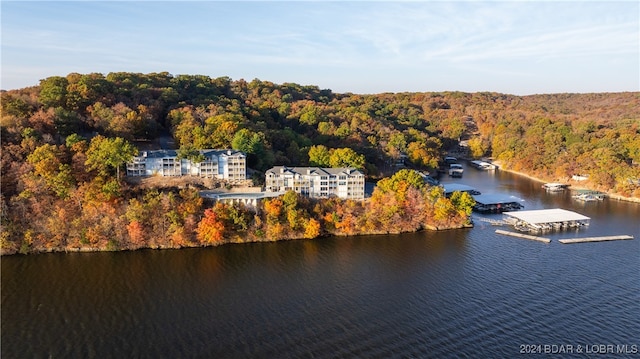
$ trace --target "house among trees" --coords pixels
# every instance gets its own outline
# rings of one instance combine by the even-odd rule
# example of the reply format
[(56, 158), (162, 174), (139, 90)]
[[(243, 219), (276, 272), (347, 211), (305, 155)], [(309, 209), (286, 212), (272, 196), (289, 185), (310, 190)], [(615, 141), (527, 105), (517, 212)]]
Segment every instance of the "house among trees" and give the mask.
[(153, 175), (168, 176), (181, 176), (188, 175), (220, 179), (230, 181), (241, 181), (246, 179), (246, 156), (243, 152), (234, 150), (210, 149), (203, 149), (196, 152), (195, 156), (189, 156), (189, 158), (180, 158), (175, 150), (142, 151), (139, 156), (134, 157), (132, 162), (127, 163), (127, 176), (149, 176)]
[(304, 195), (317, 198), (322, 197), (326, 198), (335, 196), (346, 199), (363, 199), (365, 196), (365, 177), (362, 171), (352, 168), (330, 168), (308, 167), (296, 167), (276, 166), (265, 172), (265, 186), (267, 192), (285, 192), (291, 190)]

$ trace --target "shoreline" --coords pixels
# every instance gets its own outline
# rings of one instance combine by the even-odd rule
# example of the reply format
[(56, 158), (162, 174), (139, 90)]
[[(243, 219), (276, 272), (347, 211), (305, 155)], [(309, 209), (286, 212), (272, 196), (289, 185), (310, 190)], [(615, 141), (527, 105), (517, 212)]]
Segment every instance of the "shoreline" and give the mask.
[[(551, 182), (552, 181), (542, 179), (538, 177), (533, 176), (526, 173), (510, 169), (505, 168), (499, 161), (493, 161), (491, 162), (498, 166), (498, 171), (503, 171), (515, 174), (529, 179), (536, 182), (545, 183)], [(640, 203), (640, 198), (636, 197), (629, 197), (623, 196), (613, 192), (607, 191), (603, 193), (605, 193), (609, 199), (614, 199), (616, 200), (634, 203)], [(584, 186), (576, 185), (570, 181), (566, 183), (570, 185), (570, 190), (592, 190), (594, 189)]]
[(426, 225), (422, 228), (412, 231), (372, 231), (364, 233), (347, 234), (339, 233), (328, 233), (314, 238), (294, 237), (285, 237), (273, 240), (262, 239), (246, 240), (242, 240), (237, 237), (231, 237), (221, 243), (184, 245), (152, 245), (133, 248), (118, 248), (96, 247), (57, 247), (37, 248), (32, 251), (23, 253), (18, 250), (12, 251), (0, 250), (0, 257), (4, 256), (21, 255), (28, 255), (52, 253), (87, 253), (110, 252), (121, 252), (143, 250), (173, 250), (199, 248), (215, 247), (232, 244), (265, 243), (271, 243), (296, 240), (314, 240), (331, 237), (351, 237), (366, 236), (389, 235), (395, 235), (405, 233), (417, 233), (423, 231), (435, 232), (462, 229), (472, 228), (474, 224), (464, 224), (459, 226), (441, 227), (430, 225)]

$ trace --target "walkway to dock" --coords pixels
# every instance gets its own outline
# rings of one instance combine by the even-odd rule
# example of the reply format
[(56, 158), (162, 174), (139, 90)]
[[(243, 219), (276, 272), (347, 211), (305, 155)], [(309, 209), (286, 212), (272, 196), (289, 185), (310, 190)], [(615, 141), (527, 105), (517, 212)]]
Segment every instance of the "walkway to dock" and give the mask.
[(541, 237), (530, 235), (524, 234), (516, 232), (512, 232), (498, 229), (494, 233), (515, 237), (538, 241), (546, 243), (550, 243), (552, 241), (548, 238)]
[(566, 244), (576, 243), (593, 242), (607, 241), (620, 240), (627, 240), (635, 238), (629, 235), (617, 235), (615, 236), (611, 236), (591, 237), (575, 238), (567, 239), (563, 239), (557, 240), (561, 243)]
[[(560, 239), (559, 238), (558, 242), (565, 244), (577, 243), (594, 242), (606, 241), (621, 240), (627, 240), (634, 239), (634, 237), (630, 235), (615, 235), (613, 236), (589, 237), (576, 238)], [(550, 243), (551, 239), (543, 237), (536, 236), (524, 234), (523, 233), (507, 231), (498, 229), (495, 233), (503, 235), (526, 239), (538, 241), (546, 243)]]

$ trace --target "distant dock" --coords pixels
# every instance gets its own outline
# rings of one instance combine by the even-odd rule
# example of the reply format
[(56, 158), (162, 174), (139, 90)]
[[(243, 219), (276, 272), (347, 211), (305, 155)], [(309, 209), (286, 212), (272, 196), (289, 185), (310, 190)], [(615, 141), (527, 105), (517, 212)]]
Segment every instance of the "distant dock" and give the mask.
[(617, 235), (615, 236), (611, 236), (591, 237), (575, 238), (567, 239), (563, 239), (557, 240), (561, 243), (566, 244), (576, 243), (593, 242), (607, 241), (620, 240), (629, 240), (635, 237), (628, 235)]
[(546, 243), (550, 243), (552, 241), (548, 238), (541, 237), (530, 235), (524, 234), (516, 232), (507, 231), (498, 229), (495, 233), (514, 237), (532, 240), (538, 241)]

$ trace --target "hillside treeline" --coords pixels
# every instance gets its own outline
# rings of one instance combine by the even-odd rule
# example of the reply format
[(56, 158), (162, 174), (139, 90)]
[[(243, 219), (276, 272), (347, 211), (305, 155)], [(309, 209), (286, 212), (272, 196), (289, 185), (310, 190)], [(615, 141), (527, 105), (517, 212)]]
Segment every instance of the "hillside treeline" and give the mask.
[[(136, 147), (152, 148), (170, 143), (187, 155), (197, 148), (234, 148), (248, 153), (248, 167), (254, 170), (259, 183), (260, 173), (274, 165), (294, 165), (353, 166), (364, 169), (370, 179), (389, 178), (395, 171), (393, 164), (403, 157), (410, 168), (434, 170), (445, 152), (457, 148), (460, 140), (468, 140), (471, 157), (494, 156), (503, 166), (544, 178), (565, 179), (574, 174), (589, 175), (588, 186), (639, 198), (640, 158), (640, 102), (638, 93), (537, 95), (522, 97), (492, 93), (387, 93), (374, 95), (338, 94), (312, 86), (187, 75), (122, 73), (96, 74), (72, 74), (65, 77), (55, 76), (42, 80), (38, 86), (2, 92), (0, 125), (2, 186), (0, 200), (3, 252), (26, 252), (60, 248), (126, 248), (199, 245), (208, 241), (197, 231), (203, 221), (224, 224), (222, 241), (274, 239), (275, 233), (286, 239), (311, 235), (319, 224), (318, 235), (415, 230), (429, 226), (443, 227), (460, 225), (466, 221), (464, 200), (442, 198), (441, 194), (422, 189), (411, 206), (401, 197), (394, 198), (399, 204), (383, 208), (391, 212), (377, 213), (376, 194), (366, 203), (333, 200), (319, 204), (303, 199), (296, 200), (297, 220), (289, 220), (290, 205), (282, 204), (280, 213), (269, 218), (247, 214), (241, 209), (207, 208), (193, 190), (143, 190), (122, 180), (123, 165), (136, 151)], [(422, 209), (413, 216), (402, 216), (414, 205)], [(367, 211), (389, 221), (377, 224)], [(395, 188), (393, 196), (406, 190), (404, 185)]]
[[(421, 168), (435, 168), (444, 151), (454, 148), (460, 139), (470, 139), (471, 154), (476, 157), (489, 156), (501, 160), (506, 167), (542, 177), (562, 179), (577, 174), (590, 176), (589, 186), (631, 195), (635, 189), (628, 179), (637, 179), (640, 159), (640, 93), (564, 94), (517, 96), (493, 93), (386, 93), (373, 95), (339, 94), (313, 86), (304, 86), (292, 83), (276, 84), (255, 79), (251, 82), (195, 75), (172, 75), (168, 73), (140, 74), (136, 73), (72, 74), (62, 77), (52, 77), (42, 80), (38, 86), (2, 93), (2, 127), (3, 143), (18, 143), (26, 131), (32, 131), (48, 143), (64, 144), (65, 137), (73, 133), (125, 138), (129, 140), (152, 140), (161, 135), (171, 135), (180, 148), (235, 148), (249, 153), (249, 167), (262, 171), (274, 165), (308, 165), (310, 148), (321, 145), (331, 149), (348, 148), (365, 157), (368, 176), (388, 175), (389, 165), (405, 154), (409, 164)], [(12, 171), (2, 171), (12, 177)]]

